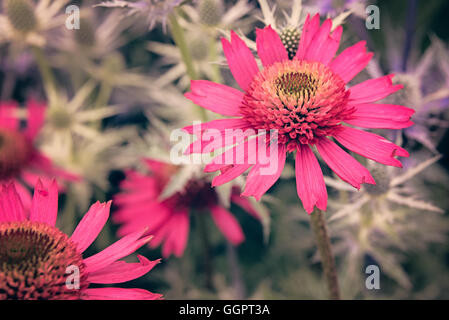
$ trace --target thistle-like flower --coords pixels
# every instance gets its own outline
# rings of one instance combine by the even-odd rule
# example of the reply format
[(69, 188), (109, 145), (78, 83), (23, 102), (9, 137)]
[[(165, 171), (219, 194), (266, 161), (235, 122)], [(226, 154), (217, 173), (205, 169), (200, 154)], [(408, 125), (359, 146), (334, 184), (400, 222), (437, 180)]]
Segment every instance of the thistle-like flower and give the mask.
[(364, 260), (367, 255), (375, 260), (386, 274), (404, 287), (410, 287), (411, 283), (401, 265), (402, 255), (409, 250), (425, 250), (430, 243), (444, 243), (446, 239), (446, 233), (449, 229), (449, 225), (442, 215), (443, 210), (418, 196), (417, 188), (411, 183), (413, 178), (439, 160), (441, 156), (435, 156), (401, 173), (395, 168), (383, 167), (371, 161), (368, 166), (377, 184), (364, 186), (361, 192), (356, 193), (338, 180), (329, 177), (325, 178), (327, 185), (339, 190), (341, 196), (331, 203), (336, 210), (329, 218), (329, 224), (337, 241), (334, 249), (336, 254), (344, 256), (346, 273), (349, 282), (355, 283), (360, 280), (356, 276), (363, 267)]
[(0, 43), (5, 42), (11, 42), (23, 45), (45, 46), (49, 40), (48, 35), (50, 31), (56, 28), (63, 28), (66, 18), (63, 8), (69, 3), (69, 0), (40, 0), (36, 2), (29, 0), (4, 0), (1, 8), (0, 19)]

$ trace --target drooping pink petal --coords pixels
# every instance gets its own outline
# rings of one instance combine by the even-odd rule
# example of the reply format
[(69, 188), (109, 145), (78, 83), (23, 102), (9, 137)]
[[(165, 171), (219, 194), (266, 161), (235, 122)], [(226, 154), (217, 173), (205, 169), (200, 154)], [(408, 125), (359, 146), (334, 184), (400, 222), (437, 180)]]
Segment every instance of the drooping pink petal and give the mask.
[(390, 74), (385, 76), (374, 79), (370, 79), (360, 83), (353, 86), (349, 89), (350, 93), (349, 100), (351, 104), (359, 104), (373, 102), (380, 100), (397, 91), (403, 88), (401, 84), (393, 85), (392, 79), (394, 76), (394, 74)]
[(351, 156), (339, 147), (333, 142), (326, 138), (322, 138), (316, 145), (318, 151), (323, 159), (332, 170), (343, 180), (347, 182), (359, 190), (361, 185), (363, 183), (375, 184), (375, 182), (368, 170)]
[(231, 197), (231, 201), (239, 206), (254, 217), (255, 218), (259, 220), (261, 219), (261, 216), (259, 212), (254, 208), (249, 199), (250, 198), (243, 197), (238, 194), (233, 194)]
[[(281, 174), (285, 164), (286, 156), (286, 148), (284, 144), (279, 144), (277, 157), (275, 161), (277, 160), (277, 163), (272, 163), (261, 165), (263, 164), (258, 163), (251, 169), (248, 175), (244, 191), (242, 194), (244, 196), (254, 196), (258, 201), (279, 178)], [(277, 167), (275, 171), (270, 174), (261, 172), (267, 170), (267, 168), (272, 166)]]
[(34, 194), (31, 207), (30, 213), (29, 220), (34, 221), (45, 223), (51, 226), (55, 226), (57, 217), (58, 203), (58, 187), (56, 181), (57, 180), (53, 180), (49, 186), (44, 186), (40, 180), (38, 180), (34, 190)]
[(27, 126), (25, 131), (25, 135), (31, 140), (34, 140), (41, 128), (44, 122), (45, 118), (45, 112), (46, 104), (38, 102), (34, 100), (28, 100), (27, 103), (28, 116), (27, 119)]
[(141, 229), (142, 224), (149, 227), (149, 231), (153, 231), (170, 216), (170, 212), (163, 203), (159, 203), (155, 198), (155, 202), (143, 203), (139, 203), (135, 205), (128, 205), (115, 211), (113, 215), (113, 221), (116, 223), (124, 223), (119, 229), (118, 234), (120, 237)]
[(231, 31), (231, 42), (222, 37), (222, 42), (223, 50), (227, 60), (230, 69), (232, 74), (242, 90), (246, 91), (249, 85), (252, 81), (254, 77), (259, 71), (256, 61), (250, 50), (246, 45), (242, 39), (233, 31)]
[(350, 150), (359, 154), (365, 157), (383, 164), (399, 167), (403, 167), (401, 163), (395, 156), (403, 156), (407, 157), (409, 155), (407, 151), (384, 138), (376, 134), (364, 131), (349, 127), (342, 126), (340, 130), (334, 134), (334, 137), (344, 146)]
[(212, 182), (212, 187), (219, 186), (228, 182), (235, 179), (236, 178), (241, 175), (253, 165), (251, 164), (242, 164), (240, 165), (231, 165), (222, 170), (221, 174), (215, 177), (214, 178)]
[(22, 183), (16, 180), (15, 182), (14, 180), (16, 190), (22, 203), (25, 210), (25, 215), (28, 220), (29, 209), (31, 208), (32, 200), (32, 194), (29, 189), (25, 187)]
[(81, 299), (86, 300), (160, 300), (163, 296), (159, 294), (152, 293), (146, 290), (142, 289), (116, 288), (111, 287), (109, 288), (90, 288), (83, 290), (82, 294)]
[(337, 27), (335, 31), (331, 34), (330, 32), (332, 25), (332, 19), (327, 19), (316, 33), (311, 41), (311, 45), (308, 47), (304, 56), (304, 60), (311, 61), (317, 61), (327, 65), (332, 59), (335, 55), (338, 49), (342, 32), (342, 26)]
[(300, 40), (296, 54), (294, 58), (298, 60), (303, 60), (311, 43), (313, 38), (318, 31), (320, 27), (320, 17), (318, 13), (310, 20), (310, 14), (307, 15), (303, 28), (301, 35)]
[(0, 104), (0, 128), (3, 128), (12, 130), (16, 131), (19, 127), (19, 122), (18, 118), (14, 114), (17, 108), (17, 103), (13, 102), (3, 102), (1, 103)]
[(350, 105), (355, 109), (355, 112), (351, 114), (350, 119), (346, 119), (345, 122), (352, 125), (360, 127), (369, 128), (398, 129), (406, 128), (414, 124), (410, 119), (415, 111), (412, 109), (399, 105), (385, 104), (367, 103), (365, 104)]
[[(236, 144), (236, 142), (229, 145), (237, 144), (235, 146), (227, 150), (221, 154), (213, 158), (211, 162), (206, 165), (204, 169), (205, 172), (213, 172), (219, 170), (228, 170), (230, 166), (235, 165), (239, 165), (238, 167), (226, 176), (229, 176), (236, 173), (241, 170), (245, 171), (241, 165), (247, 166), (247, 170), (249, 167), (246, 165), (250, 165), (250, 166), (256, 162), (256, 154), (257, 156), (256, 147), (257, 139), (253, 138), (254, 139), (247, 139), (244, 141)], [(244, 135), (239, 138), (244, 139), (246, 135)], [(254, 159), (249, 159), (251, 157)], [(219, 180), (223, 178), (219, 178)]]
[(9, 221), (21, 221), (26, 220), (26, 217), (22, 202), (15, 188), (14, 182), (10, 182), (9, 184), (0, 185), (0, 222)]
[(108, 219), (111, 205), (111, 201), (105, 203), (97, 202), (90, 207), (88, 211), (84, 216), (76, 228), (71, 237), (72, 241), (77, 244), (77, 247), (80, 253), (84, 252), (94, 241), (98, 235), (101, 231)]
[(189, 214), (188, 210), (184, 210), (186, 211), (179, 212), (174, 216), (177, 218), (173, 218), (170, 222), (170, 230), (167, 234), (165, 240), (162, 250), (162, 254), (164, 257), (168, 257), (172, 254), (178, 257), (182, 256), (185, 250), (187, 244), (189, 231)]
[(310, 214), (316, 205), (320, 210), (326, 210), (327, 204), (327, 192), (322, 171), (316, 157), (308, 145), (304, 145), (300, 144), (297, 151), (295, 164), (297, 193), (303, 204), (305, 210)]
[(118, 261), (104, 268), (88, 274), (88, 281), (91, 283), (110, 284), (117, 283), (121, 283), (133, 280), (138, 278), (144, 275), (150, 271), (156, 265), (162, 260), (160, 259), (153, 261), (149, 260), (143, 256), (137, 255), (140, 263), (128, 263), (124, 261)]
[(217, 226), (230, 243), (234, 245), (238, 245), (244, 241), (245, 237), (239, 223), (235, 217), (228, 211), (220, 206), (211, 206), (210, 208), (213, 220)]
[(104, 268), (118, 260), (134, 252), (139, 248), (147, 243), (151, 240), (151, 236), (140, 238), (147, 232), (148, 228), (144, 228), (139, 231), (135, 232), (124, 237), (100, 252), (88, 258), (84, 259), (84, 262), (86, 266), (86, 272), (90, 273)]
[(185, 94), (185, 97), (194, 103), (204, 108), (219, 114), (229, 116), (240, 116), (240, 111), (239, 106), (242, 104), (244, 93), (238, 90), (222, 84), (220, 84), (205, 80), (191, 80), (191, 91)]
[(330, 68), (343, 79), (344, 82), (347, 83), (351, 80), (361, 71), (366, 67), (368, 63), (371, 59), (374, 54), (370, 52), (366, 52), (366, 41), (361, 41), (356, 44), (346, 49), (337, 56), (330, 64)]
[(276, 62), (284, 61), (288, 59), (288, 53), (276, 31), (271, 28), (271, 26), (264, 27), (266, 28), (256, 30), (256, 39), (257, 51), (260, 58), (264, 67), (270, 66)]

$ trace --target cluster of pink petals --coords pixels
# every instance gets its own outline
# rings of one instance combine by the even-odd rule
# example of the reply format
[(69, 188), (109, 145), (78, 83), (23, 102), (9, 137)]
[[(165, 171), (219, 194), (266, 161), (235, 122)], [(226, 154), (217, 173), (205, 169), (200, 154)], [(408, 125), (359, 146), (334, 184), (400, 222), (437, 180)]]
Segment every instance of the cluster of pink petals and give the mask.
[[(185, 192), (187, 196), (178, 193), (164, 200), (159, 199), (166, 184), (174, 172), (174, 165), (150, 159), (143, 159), (145, 164), (149, 170), (150, 174), (145, 174), (132, 170), (126, 171), (126, 178), (121, 184), (122, 192), (114, 196), (114, 203), (118, 206), (113, 215), (113, 221), (121, 225), (118, 231), (119, 236), (126, 235), (140, 228), (142, 224), (149, 226), (148, 233), (154, 235), (153, 240), (148, 245), (153, 248), (157, 247), (163, 243), (162, 254), (166, 258), (173, 254), (178, 257), (183, 255), (187, 244), (190, 226), (190, 213), (193, 209), (192, 204), (184, 199), (194, 195), (187, 185)], [(200, 197), (202, 209), (209, 210), (214, 221), (218, 228), (231, 244), (237, 245), (243, 242), (245, 237), (240, 225), (232, 213), (219, 204), (216, 193), (207, 185), (210, 190)], [(237, 191), (232, 193), (231, 201), (244, 209), (253, 216), (259, 220), (259, 215), (248, 200), (239, 196)]]
[(32, 187), (36, 184), (38, 179), (48, 183), (55, 177), (62, 188), (64, 181), (79, 181), (79, 176), (58, 168), (53, 165), (51, 160), (34, 147), (34, 143), (40, 131), (45, 119), (45, 113), (46, 105), (33, 100), (27, 101), (27, 109), (26, 128), (21, 130), (20, 121), (16, 114), (18, 107), (16, 102), (4, 102), (0, 103), (0, 136), (2, 131), (9, 133), (18, 138), (26, 144), (25, 150), (17, 150), (18, 153), (26, 152), (26, 155), (20, 154), (7, 154), (3, 156), (9, 157), (20, 158), (24, 157), (27, 159), (21, 159), (20, 170), (14, 176), (0, 177), (0, 183), (4, 183), (13, 180), (16, 188), (21, 197), (25, 207), (29, 208), (31, 201), (31, 194), (25, 186)]
[[(140, 230), (122, 238), (97, 254), (83, 259), (84, 269), (87, 274), (86, 281), (90, 284), (106, 284), (121, 283), (141, 277), (152, 269), (161, 260), (151, 261), (139, 255), (140, 263), (129, 263), (119, 260), (131, 254), (149, 241), (152, 237), (144, 236), (147, 228), (140, 228)], [(9, 222), (29, 221), (42, 223), (54, 228), (57, 220), (58, 200), (58, 188), (54, 179), (50, 185), (45, 185), (38, 179), (35, 189), (30, 210), (24, 209), (20, 197), (12, 183), (0, 187), (0, 223)], [(102, 203), (97, 202), (91, 206), (80, 222), (71, 236), (70, 241), (76, 245), (77, 250), (81, 254), (94, 242), (108, 219), (112, 202)], [(136, 299), (149, 300), (159, 299), (163, 296), (141, 289), (117, 288), (112, 287), (104, 288), (89, 288), (81, 285), (80, 298), (84, 300), (131, 300)]]
[[(311, 147), (315, 146), (322, 159), (340, 178), (356, 188), (360, 188), (362, 183), (376, 184), (368, 170), (328, 137), (333, 138), (346, 148), (365, 157), (386, 165), (402, 166), (396, 156), (408, 156), (407, 151), (378, 135), (338, 123), (327, 135), (318, 136), (313, 142), (296, 144), (296, 170), (297, 192), (307, 213), (312, 212), (314, 207), (325, 210), (327, 206), (327, 193), (323, 175), (318, 161)], [(224, 85), (206, 81), (191, 81), (191, 92), (184, 95), (196, 104), (217, 113), (235, 118), (215, 120), (202, 125), (202, 129), (214, 128), (223, 132), (228, 128), (239, 128), (244, 130), (252, 127), (244, 115), (248, 108), (243, 108), (245, 97), (252, 88), (254, 79), (264, 70), (272, 66), (289, 60), (287, 52), (278, 34), (270, 26), (257, 31), (257, 50), (264, 69), (260, 70), (253, 55), (242, 39), (231, 31), (231, 41), (222, 38), (223, 49), (231, 72), (242, 91)], [(355, 76), (365, 68), (372, 57), (372, 53), (367, 52), (364, 40), (348, 48), (335, 57), (338, 49), (342, 32), (341, 25), (331, 32), (332, 22), (328, 18), (320, 27), (320, 18), (318, 14), (313, 17), (307, 16), (296, 55), (293, 60), (297, 60), (323, 64), (347, 85)], [(400, 105), (382, 104), (375, 103), (402, 88), (402, 85), (392, 85), (392, 75), (382, 77), (368, 80), (346, 89), (350, 92), (346, 102), (346, 108), (352, 110), (340, 121), (353, 126), (367, 128), (399, 129), (408, 127), (413, 124), (410, 120), (413, 110)], [(243, 195), (259, 199), (279, 178), (285, 163), (287, 151), (292, 151), (289, 145), (279, 141), (278, 171), (271, 175), (260, 175), (262, 164), (214, 164), (205, 168), (209, 171), (222, 170), (218, 185), (230, 181), (250, 169)], [(188, 151), (197, 150), (201, 152), (208, 143), (200, 136), (190, 147)], [(192, 127), (186, 127), (186, 131), (192, 133)]]

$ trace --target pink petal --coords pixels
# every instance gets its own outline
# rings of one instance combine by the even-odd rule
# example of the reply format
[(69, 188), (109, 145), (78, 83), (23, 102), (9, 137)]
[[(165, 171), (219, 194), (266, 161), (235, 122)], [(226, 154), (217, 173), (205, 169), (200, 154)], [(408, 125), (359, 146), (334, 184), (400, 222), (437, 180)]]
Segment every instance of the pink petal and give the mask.
[(323, 138), (316, 144), (318, 151), (323, 159), (332, 170), (343, 180), (347, 182), (359, 190), (362, 183), (376, 184), (368, 170), (334, 143), (326, 138)]
[(269, 66), (277, 62), (288, 60), (288, 53), (276, 31), (271, 28), (271, 26), (268, 26), (263, 29), (256, 29), (256, 37), (257, 51), (260, 58), (264, 67)]
[(355, 112), (351, 114), (351, 118), (343, 121), (349, 124), (360, 127), (369, 128), (399, 129), (406, 128), (414, 124), (410, 120), (411, 116), (416, 112), (412, 109), (400, 105), (384, 104), (367, 103), (365, 104), (359, 104), (349, 106), (355, 108)]
[(204, 171), (207, 172), (213, 172), (219, 170), (229, 170), (231, 165), (238, 165), (238, 167), (226, 176), (232, 175), (234, 173), (241, 170), (245, 171), (241, 165), (247, 166), (247, 170), (252, 164), (248, 158), (250, 154), (255, 151), (249, 148), (257, 148), (256, 143), (257, 145), (256, 139), (248, 139), (227, 150), (221, 154), (213, 158), (211, 162), (206, 165)]
[(54, 178), (49, 187), (43, 185), (40, 179), (39, 179), (34, 189), (34, 194), (31, 207), (30, 213), (29, 220), (34, 221), (45, 223), (51, 226), (55, 226), (57, 217), (58, 205), (58, 187), (56, 182)]
[(100, 252), (88, 258), (84, 259), (84, 262), (86, 266), (86, 272), (90, 273), (104, 268), (118, 260), (134, 252), (139, 248), (147, 243), (151, 240), (151, 236), (147, 237), (141, 238), (147, 231), (149, 229), (145, 228), (139, 231), (135, 232), (124, 237)]
[(45, 110), (46, 106), (44, 103), (40, 103), (34, 100), (31, 100), (27, 102), (28, 115), (27, 120), (27, 127), (25, 133), (30, 140), (34, 140), (41, 128), (44, 122), (45, 118)]
[(244, 191), (242, 194), (244, 196), (254, 196), (258, 201), (279, 178), (284, 167), (286, 158), (286, 149), (284, 144), (279, 144), (278, 148), (277, 169), (275, 173), (270, 175), (264, 174), (261, 173), (261, 169), (268, 167), (270, 165), (262, 165), (258, 163), (250, 170), (246, 183)]
[(234, 245), (238, 245), (244, 241), (245, 237), (239, 223), (235, 217), (230, 212), (219, 206), (213, 206), (209, 209), (211, 210), (212, 217), (215, 223), (220, 230), (223, 234), (228, 240), (228, 241)]
[(88, 281), (91, 283), (99, 283), (104, 284), (121, 283), (133, 280), (138, 278), (144, 275), (150, 271), (154, 266), (160, 263), (160, 259), (153, 261), (151, 261), (141, 255), (137, 255), (140, 263), (128, 263), (124, 261), (118, 261), (104, 268), (88, 274)]
[(191, 92), (186, 93), (185, 97), (194, 103), (204, 108), (212, 111), (216, 113), (228, 116), (240, 116), (240, 106), (243, 100), (244, 93), (238, 90), (222, 84), (220, 84), (205, 80), (191, 80)]
[(398, 167), (402, 167), (401, 162), (393, 157), (398, 156), (408, 156), (408, 152), (404, 149), (398, 146), (379, 135), (349, 127), (342, 127), (339, 131), (333, 135), (341, 144), (350, 150), (359, 154), (365, 157), (386, 165), (389, 165)]
[(347, 83), (356, 76), (359, 72), (363, 70), (371, 59), (374, 53), (366, 53), (366, 41), (361, 41), (356, 44), (346, 49), (335, 58), (330, 64), (330, 68), (342, 78), (345, 83)]
[(310, 14), (308, 14), (305, 21), (297, 51), (294, 59), (303, 60), (311, 43), (313, 38), (318, 31), (320, 27), (320, 17), (318, 13), (310, 20)]
[(385, 76), (374, 79), (370, 79), (353, 86), (349, 89), (350, 93), (349, 100), (351, 104), (357, 104), (373, 102), (383, 99), (389, 95), (403, 88), (401, 84), (393, 85), (392, 79), (395, 75), (391, 74), (386, 76)]
[(143, 289), (137, 289), (117, 288), (112, 288), (89, 288), (84, 290), (81, 297), (82, 300), (158, 300), (162, 299), (162, 294), (155, 294)]
[(85, 251), (94, 241), (98, 235), (101, 231), (108, 219), (111, 205), (111, 201), (105, 203), (97, 202), (91, 206), (78, 225), (72, 235), (71, 238), (72, 241), (77, 244), (77, 248), (81, 253)]
[(304, 56), (304, 60), (311, 61), (317, 61), (327, 65), (335, 55), (338, 49), (341, 36), (342, 32), (342, 28), (340, 25), (331, 35), (330, 31), (332, 26), (332, 20), (327, 18), (320, 28), (315, 34), (308, 47)]
[(237, 194), (233, 194), (231, 197), (231, 201), (239, 206), (254, 217), (255, 218), (259, 220), (261, 219), (261, 215), (259, 213), (253, 206), (247, 197), (243, 197)]
[(0, 222), (9, 221), (21, 221), (26, 220), (26, 217), (22, 202), (15, 188), (14, 182), (10, 182), (9, 184), (0, 185)]
[(17, 131), (19, 127), (19, 121), (17, 117), (15, 116), (15, 112), (17, 108), (17, 103), (15, 102), (4, 102), (0, 103), (0, 128), (3, 128), (12, 130)]
[(237, 34), (233, 31), (231, 31), (231, 42), (222, 37), (222, 42), (223, 50), (227, 60), (230, 69), (232, 74), (242, 90), (247, 90), (254, 77), (259, 71), (256, 61), (250, 50), (246, 45), (243, 40), (239, 38)]
[(295, 164), (297, 193), (302, 202), (305, 209), (310, 215), (316, 205), (320, 210), (326, 210), (327, 204), (327, 192), (322, 171), (317, 159), (308, 145), (304, 145), (300, 144), (298, 148), (296, 156), (296, 166)]
[(214, 178), (212, 182), (212, 187), (219, 186), (228, 182), (235, 179), (236, 178), (241, 175), (253, 165), (251, 164), (243, 164), (241, 165), (232, 165), (222, 170), (221, 174), (215, 177)]
[(22, 203), (25, 210), (25, 215), (28, 220), (27, 214), (28, 216), (32, 203), (32, 195), (29, 189), (27, 188), (18, 181), (14, 181), (16, 190)]
[(162, 255), (165, 257), (169, 257), (173, 253), (175, 256), (180, 257), (182, 256), (185, 250), (187, 244), (189, 231), (189, 215), (188, 210), (175, 214), (170, 222), (170, 231), (167, 233), (166, 238), (164, 245), (162, 249)]
[(118, 233), (119, 236), (123, 236), (141, 229), (142, 225), (149, 226), (149, 232), (153, 232), (170, 216), (170, 212), (163, 203), (156, 202), (155, 198), (155, 202), (145, 203), (141, 203), (131, 206), (126, 206), (115, 211), (113, 215), (113, 221), (117, 223), (123, 223), (123, 225), (119, 228)]

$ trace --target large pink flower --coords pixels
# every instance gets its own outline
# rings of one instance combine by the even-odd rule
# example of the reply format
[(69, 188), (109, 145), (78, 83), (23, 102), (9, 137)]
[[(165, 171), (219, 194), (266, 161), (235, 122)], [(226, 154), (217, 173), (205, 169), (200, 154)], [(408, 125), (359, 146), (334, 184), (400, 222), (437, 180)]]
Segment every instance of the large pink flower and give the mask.
[(26, 208), (31, 204), (31, 194), (25, 186), (33, 187), (39, 178), (47, 182), (54, 178), (58, 179), (58, 181), (76, 181), (80, 177), (55, 167), (49, 159), (35, 148), (34, 143), (45, 119), (45, 105), (30, 99), (27, 104), (27, 120), (25, 129), (21, 129), (20, 121), (16, 114), (18, 108), (16, 102), (0, 102), (0, 184), (13, 180), (17, 189)]
[[(182, 190), (163, 200), (159, 199), (164, 189), (179, 167), (167, 163), (145, 158), (144, 162), (150, 171), (148, 175), (132, 170), (126, 171), (126, 178), (121, 185), (123, 191), (115, 196), (114, 203), (118, 206), (118, 210), (113, 213), (114, 222), (122, 224), (118, 231), (118, 235), (122, 236), (139, 229), (142, 224), (150, 226), (148, 232), (154, 235), (154, 239), (149, 245), (154, 248), (158, 246), (163, 242), (162, 254), (166, 258), (172, 254), (179, 257), (183, 255), (188, 240), (190, 212), (195, 211), (199, 214), (204, 214), (204, 211), (209, 211), (215, 223), (220, 230), (230, 243), (238, 246), (244, 239), (244, 234), (236, 218), (227, 210), (219, 204), (218, 196), (207, 180), (200, 178), (191, 178)], [(238, 192), (234, 192), (231, 197), (232, 202), (240, 206), (253, 216), (259, 219), (259, 215), (252, 207), (248, 200), (239, 196)]]
[[(287, 152), (296, 151), (296, 170), (297, 192), (307, 212), (312, 212), (314, 205), (325, 211), (327, 204), (327, 193), (321, 168), (312, 150), (314, 145), (322, 159), (342, 179), (358, 189), (362, 183), (376, 184), (367, 169), (335, 143), (332, 138), (346, 148), (365, 157), (386, 165), (402, 166), (395, 156), (408, 156), (407, 151), (376, 134), (353, 128), (343, 123), (359, 127), (400, 129), (412, 125), (410, 118), (414, 111), (403, 106), (373, 103), (402, 88), (402, 85), (392, 85), (392, 75), (365, 81), (349, 88), (347, 84), (367, 65), (373, 54), (366, 52), (364, 40), (348, 48), (335, 57), (343, 30), (340, 25), (331, 33), (332, 23), (328, 18), (320, 27), (320, 18), (318, 14), (313, 17), (307, 16), (295, 56), (290, 60), (286, 49), (278, 34), (269, 26), (257, 31), (257, 50), (263, 66), (261, 71), (248, 47), (235, 33), (231, 31), (231, 42), (222, 39), (223, 49), (233, 76), (243, 91), (208, 81), (192, 81), (191, 90), (186, 97), (206, 109), (235, 118), (215, 120), (202, 125), (202, 131), (213, 127), (224, 133), (227, 128), (277, 130), (279, 137), (275, 142), (267, 140), (267, 148), (270, 143), (278, 143), (278, 170), (270, 175), (261, 175), (261, 169), (268, 164), (233, 163), (217, 161), (223, 157), (217, 157), (206, 167), (207, 171), (223, 171), (215, 180), (215, 185), (226, 183), (251, 168), (243, 195), (259, 199), (278, 179), (284, 166)], [(213, 144), (202, 136), (190, 148), (187, 152), (219, 149), (220, 143)], [(194, 132), (192, 126), (184, 128), (189, 134)], [(226, 152), (238, 152), (235, 147)]]
[(162, 296), (142, 289), (106, 288), (89, 288), (89, 284), (109, 284), (126, 282), (140, 277), (150, 271), (160, 260), (150, 261), (142, 256), (138, 256), (140, 263), (128, 263), (119, 260), (135, 251), (149, 241), (151, 237), (143, 237), (147, 230), (143, 228), (121, 239), (97, 254), (84, 259), (83, 253), (96, 238), (108, 219), (111, 203), (95, 203), (84, 216), (70, 238), (55, 227), (58, 207), (58, 192), (55, 180), (47, 187), (38, 180), (35, 190), (30, 211), (25, 210), (13, 183), (0, 187), (0, 300), (7, 299), (81, 299), (85, 300), (102, 299), (158, 299)]

